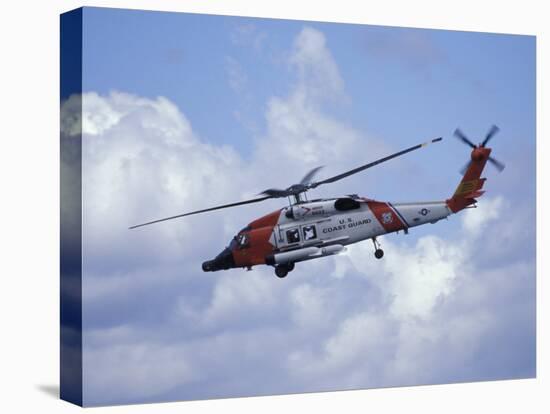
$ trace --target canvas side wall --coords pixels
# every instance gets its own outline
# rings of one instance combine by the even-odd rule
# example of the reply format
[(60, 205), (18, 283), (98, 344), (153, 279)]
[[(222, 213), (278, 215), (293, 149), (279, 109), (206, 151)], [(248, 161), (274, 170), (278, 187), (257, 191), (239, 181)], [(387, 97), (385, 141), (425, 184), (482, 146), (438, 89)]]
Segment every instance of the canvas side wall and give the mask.
[[(78, 405), (82, 405), (82, 262), (81, 224), (82, 198), (81, 164), (82, 156), (82, 132), (80, 120), (67, 119), (66, 111), (60, 110), (60, 231), (60, 398)], [(60, 25), (60, 105), (66, 104), (70, 99), (70, 105), (77, 106), (76, 113), (81, 114), (82, 104), (81, 96), (82, 88), (82, 8), (61, 14)]]

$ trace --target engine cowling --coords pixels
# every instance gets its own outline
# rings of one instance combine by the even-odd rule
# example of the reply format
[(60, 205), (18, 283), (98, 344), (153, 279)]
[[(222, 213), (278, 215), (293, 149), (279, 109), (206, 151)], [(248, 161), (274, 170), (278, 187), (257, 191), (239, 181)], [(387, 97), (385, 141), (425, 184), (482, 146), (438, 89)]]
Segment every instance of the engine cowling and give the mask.
[(326, 200), (315, 202), (294, 205), (286, 209), (285, 216), (289, 219), (300, 220), (306, 218), (329, 216), (341, 211), (351, 210), (360, 208), (360, 202), (353, 198), (347, 197), (343, 197), (335, 200)]

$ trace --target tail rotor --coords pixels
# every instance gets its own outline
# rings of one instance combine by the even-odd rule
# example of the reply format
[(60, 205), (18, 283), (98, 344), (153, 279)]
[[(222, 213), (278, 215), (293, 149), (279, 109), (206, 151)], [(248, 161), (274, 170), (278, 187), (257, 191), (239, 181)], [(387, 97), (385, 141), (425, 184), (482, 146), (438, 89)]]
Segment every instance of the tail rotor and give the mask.
[[(478, 150), (482, 148), (485, 148), (487, 143), (499, 132), (499, 128), (494, 124), (489, 130), (486, 135), (483, 141), (479, 145), (475, 145), (458, 127), (454, 133), (455, 137), (473, 149), (472, 154), (472, 159), (477, 156), (482, 156), (480, 155), (486, 152)], [(499, 161), (492, 156), (488, 156), (487, 159), (499, 172), (503, 171), (505, 167), (505, 164)], [(463, 176), (470, 166), (472, 162), (470, 159), (466, 164), (460, 171)]]

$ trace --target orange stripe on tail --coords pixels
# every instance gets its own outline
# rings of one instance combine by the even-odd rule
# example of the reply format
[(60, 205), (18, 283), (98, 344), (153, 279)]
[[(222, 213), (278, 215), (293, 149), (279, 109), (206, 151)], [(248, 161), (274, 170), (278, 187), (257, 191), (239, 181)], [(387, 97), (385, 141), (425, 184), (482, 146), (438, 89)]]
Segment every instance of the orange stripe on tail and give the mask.
[(384, 229), (388, 232), (398, 231), (407, 228), (407, 226), (399, 216), (390, 206), (388, 203), (375, 201), (367, 201), (368, 206)]

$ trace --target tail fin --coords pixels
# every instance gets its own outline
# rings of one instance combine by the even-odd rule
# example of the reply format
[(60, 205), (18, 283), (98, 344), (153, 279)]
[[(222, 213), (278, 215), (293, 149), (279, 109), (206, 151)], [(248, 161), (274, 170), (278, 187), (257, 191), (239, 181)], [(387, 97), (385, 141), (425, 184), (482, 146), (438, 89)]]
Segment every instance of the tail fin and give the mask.
[(451, 198), (446, 200), (447, 205), (453, 213), (455, 213), (475, 203), (477, 198), (479, 197), (485, 192), (481, 190), (486, 180), (485, 178), (481, 178), (481, 175), (491, 152), (491, 148), (477, 147), (472, 151), (471, 160), (464, 175), (455, 192)]

